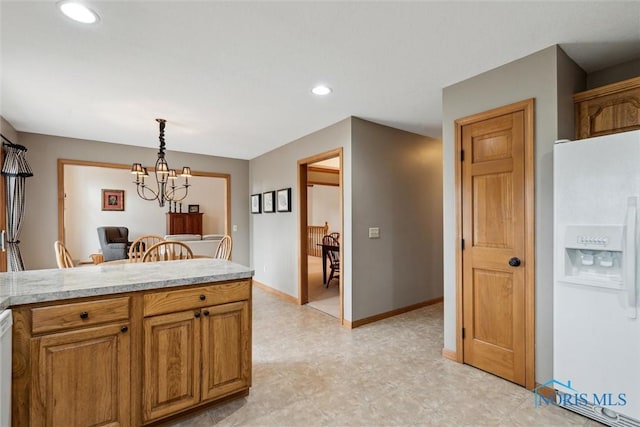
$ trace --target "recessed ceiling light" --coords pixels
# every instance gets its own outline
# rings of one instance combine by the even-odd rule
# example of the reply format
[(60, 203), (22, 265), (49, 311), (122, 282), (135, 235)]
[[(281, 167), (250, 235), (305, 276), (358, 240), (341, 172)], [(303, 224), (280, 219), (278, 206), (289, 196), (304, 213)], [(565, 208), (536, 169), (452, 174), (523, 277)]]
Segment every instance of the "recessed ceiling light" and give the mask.
[(326, 86), (322, 85), (317, 85), (319, 86), (316, 86), (311, 90), (313, 94), (318, 95), (327, 95), (332, 92), (332, 89)]
[(66, 1), (58, 4), (58, 6), (63, 13), (64, 14), (71, 19), (78, 22), (90, 24), (94, 23), (98, 21), (98, 15), (93, 11), (81, 3), (70, 1)]

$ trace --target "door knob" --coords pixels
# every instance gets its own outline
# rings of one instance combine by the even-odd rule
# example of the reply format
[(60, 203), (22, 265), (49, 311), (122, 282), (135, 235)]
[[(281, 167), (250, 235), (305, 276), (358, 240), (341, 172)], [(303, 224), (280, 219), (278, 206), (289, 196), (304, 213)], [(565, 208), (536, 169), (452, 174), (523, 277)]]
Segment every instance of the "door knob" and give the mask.
[(516, 257), (512, 257), (508, 262), (510, 266), (515, 267), (517, 267), (521, 265), (521, 261), (520, 259)]

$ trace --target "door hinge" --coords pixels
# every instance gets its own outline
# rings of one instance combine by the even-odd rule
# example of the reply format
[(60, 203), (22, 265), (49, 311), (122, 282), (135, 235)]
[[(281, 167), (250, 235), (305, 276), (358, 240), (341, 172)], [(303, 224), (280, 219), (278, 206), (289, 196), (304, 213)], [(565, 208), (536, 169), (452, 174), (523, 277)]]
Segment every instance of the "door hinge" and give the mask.
[(460, 161), (464, 161), (464, 150), (461, 150), (460, 153)]
[(461, 333), (462, 339), (465, 339), (465, 328), (462, 328)]
[(461, 239), (461, 250), (464, 250), (465, 248), (465, 243), (464, 239)]

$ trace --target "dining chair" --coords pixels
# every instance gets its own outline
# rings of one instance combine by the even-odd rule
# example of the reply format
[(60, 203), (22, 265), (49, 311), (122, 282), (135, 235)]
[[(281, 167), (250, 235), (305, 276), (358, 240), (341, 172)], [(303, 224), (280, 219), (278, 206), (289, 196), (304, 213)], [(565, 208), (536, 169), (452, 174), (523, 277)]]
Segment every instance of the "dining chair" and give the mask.
[(221, 240), (218, 245), (215, 253), (214, 258), (221, 259), (229, 260), (231, 255), (232, 247), (232, 240), (229, 235), (225, 235)]
[(330, 283), (333, 279), (339, 279), (340, 269), (340, 260), (339, 249), (340, 245), (338, 239), (331, 235), (327, 235), (323, 237), (323, 245), (326, 249), (327, 255), (330, 265), (330, 273), (328, 279), (325, 284), (325, 287), (329, 288), (328, 287)]
[(147, 248), (149, 248), (155, 244), (166, 240), (162, 236), (150, 234), (148, 235), (144, 235), (139, 237), (133, 241), (130, 248), (128, 252), (128, 257), (130, 262), (142, 262), (142, 258)]
[(54, 247), (56, 255), (56, 261), (59, 268), (70, 268), (74, 267), (74, 263), (72, 258), (69, 252), (62, 242), (57, 241), (54, 243)]
[(178, 241), (162, 241), (153, 245), (147, 249), (142, 257), (142, 262), (152, 262), (176, 260), (192, 259), (193, 255), (192, 251), (188, 245)]

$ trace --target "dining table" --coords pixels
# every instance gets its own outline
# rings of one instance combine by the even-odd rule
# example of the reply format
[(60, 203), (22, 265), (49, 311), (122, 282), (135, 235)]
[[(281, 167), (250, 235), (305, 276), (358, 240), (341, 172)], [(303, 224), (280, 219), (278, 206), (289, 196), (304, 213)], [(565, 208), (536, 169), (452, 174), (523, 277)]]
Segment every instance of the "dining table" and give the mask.
[(340, 245), (333, 245), (321, 243), (316, 244), (322, 247), (322, 262), (323, 280), (323, 284), (326, 284), (327, 278), (327, 262), (328, 254), (331, 250), (339, 253), (340, 249)]

